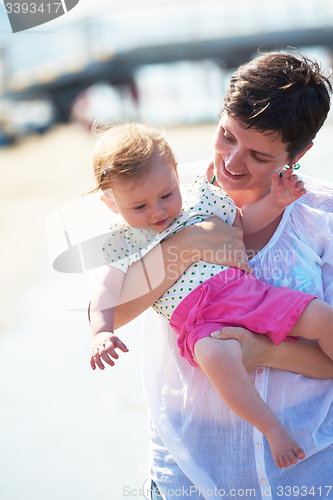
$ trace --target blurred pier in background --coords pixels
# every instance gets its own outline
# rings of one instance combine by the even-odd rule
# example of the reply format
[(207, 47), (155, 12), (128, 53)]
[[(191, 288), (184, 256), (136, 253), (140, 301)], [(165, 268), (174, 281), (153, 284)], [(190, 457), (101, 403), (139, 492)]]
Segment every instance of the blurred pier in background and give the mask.
[(30, 129), (41, 132), (55, 122), (76, 120), (88, 125), (96, 118), (106, 121), (143, 118), (162, 124), (174, 124), (204, 122), (214, 119), (221, 104), (231, 69), (252, 58), (259, 48), (264, 51), (276, 49), (290, 50), (291, 46), (306, 51), (316, 51), (325, 66), (331, 67), (333, 50), (333, 0), (282, 0), (273, 3), (266, 0), (190, 0), (159, 2), (126, 0), (122, 2), (109, 2), (105, 10), (73, 24), (66, 24), (56, 32), (35, 32), (34, 36), (18, 35), (8, 43), (3, 43), (0, 52), (0, 111), (2, 116), (0, 127), (7, 136), (28, 133)]

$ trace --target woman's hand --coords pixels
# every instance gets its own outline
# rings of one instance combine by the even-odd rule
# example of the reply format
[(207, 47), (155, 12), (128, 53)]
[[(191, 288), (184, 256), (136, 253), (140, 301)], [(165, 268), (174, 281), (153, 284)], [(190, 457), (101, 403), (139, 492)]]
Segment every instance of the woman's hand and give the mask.
[(241, 345), (243, 357), (242, 361), (244, 366), (248, 373), (252, 372), (254, 370), (259, 366), (270, 366), (270, 355), (275, 346), (273, 342), (265, 335), (254, 333), (242, 327), (225, 327), (219, 331), (213, 332), (210, 337), (226, 340), (227, 339), (234, 339), (239, 341)]
[(252, 269), (248, 264), (248, 259), (243, 241), (243, 235), (242, 230), (236, 227), (232, 227), (225, 223), (218, 216), (213, 216), (200, 223), (191, 226), (193, 234), (189, 239), (189, 243), (192, 247), (192, 251), (197, 251), (198, 255), (197, 259), (215, 264), (236, 267), (247, 273), (253, 273)]
[(333, 361), (321, 350), (316, 341), (310, 341), (302, 338), (297, 342), (292, 342), (284, 341), (276, 346), (266, 335), (254, 333), (241, 327), (225, 327), (219, 331), (213, 332), (211, 337), (221, 339), (234, 339), (240, 342), (242, 350), (243, 357), (242, 361), (248, 373), (252, 372), (259, 366), (265, 366), (292, 372), (311, 378), (324, 379), (333, 379)]

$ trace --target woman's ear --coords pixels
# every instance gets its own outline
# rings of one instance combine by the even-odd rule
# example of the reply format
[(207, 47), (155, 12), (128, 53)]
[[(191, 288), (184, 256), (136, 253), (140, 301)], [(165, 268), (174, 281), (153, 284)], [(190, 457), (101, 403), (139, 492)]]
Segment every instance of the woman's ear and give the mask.
[(110, 209), (116, 214), (120, 214), (119, 213), (115, 200), (111, 198), (108, 194), (104, 193), (103, 194), (100, 198), (108, 207)]
[(292, 163), (297, 163), (305, 154), (308, 150), (312, 148), (313, 144), (313, 142), (311, 142), (305, 149), (294, 158)]

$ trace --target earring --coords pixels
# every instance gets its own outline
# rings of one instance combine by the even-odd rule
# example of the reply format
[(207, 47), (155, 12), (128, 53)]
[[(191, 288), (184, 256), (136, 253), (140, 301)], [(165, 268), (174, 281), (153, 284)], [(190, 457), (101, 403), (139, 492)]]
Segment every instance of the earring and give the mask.
[[(300, 164), (295, 162), (290, 166), (286, 166), (285, 168), (287, 169), (290, 168), (294, 170), (299, 170), (300, 168)], [(283, 174), (283, 170), (280, 174), (280, 178), (282, 178)]]

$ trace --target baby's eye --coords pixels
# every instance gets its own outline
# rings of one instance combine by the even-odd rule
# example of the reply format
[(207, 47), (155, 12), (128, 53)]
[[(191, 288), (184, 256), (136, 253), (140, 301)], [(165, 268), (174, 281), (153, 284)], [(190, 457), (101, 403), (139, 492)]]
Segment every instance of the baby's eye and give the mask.
[(163, 196), (162, 195), (162, 199), (166, 199), (170, 197), (172, 194), (173, 193), (169, 193), (167, 194)]
[(142, 206), (135, 207), (134, 210), (138, 211), (143, 209), (143, 207), (144, 209), (146, 205), (140, 205)]

